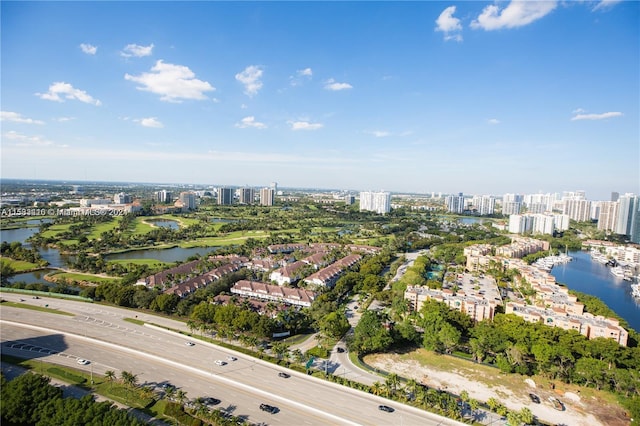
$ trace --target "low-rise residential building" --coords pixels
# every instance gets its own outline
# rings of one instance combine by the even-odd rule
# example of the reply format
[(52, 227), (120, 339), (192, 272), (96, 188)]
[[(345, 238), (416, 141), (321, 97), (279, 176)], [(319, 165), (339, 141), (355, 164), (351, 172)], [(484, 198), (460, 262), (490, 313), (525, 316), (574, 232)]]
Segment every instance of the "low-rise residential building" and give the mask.
[(258, 282), (245, 280), (239, 280), (230, 290), (232, 294), (236, 294), (244, 296), (257, 298), (263, 300), (275, 301), (297, 306), (310, 307), (317, 294), (312, 291), (297, 288), (285, 287)]
[(286, 265), (273, 271), (269, 276), (269, 279), (276, 282), (280, 286), (287, 284), (291, 284), (296, 282), (302, 278), (302, 270), (307, 264), (302, 261), (297, 261)]
[(351, 254), (341, 259), (309, 276), (304, 279), (304, 282), (311, 285), (322, 287), (332, 287), (341, 275), (349, 268), (353, 266), (361, 260), (362, 256), (358, 254)]

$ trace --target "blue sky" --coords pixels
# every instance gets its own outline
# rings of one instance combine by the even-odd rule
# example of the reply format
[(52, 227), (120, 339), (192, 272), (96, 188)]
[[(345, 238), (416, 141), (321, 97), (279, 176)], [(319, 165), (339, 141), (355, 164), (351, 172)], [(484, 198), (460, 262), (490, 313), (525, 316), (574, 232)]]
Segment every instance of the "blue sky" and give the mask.
[(279, 186), (477, 194), (529, 193), (586, 190), (588, 199), (608, 199), (611, 191), (640, 193), (640, 3), (634, 1), (362, 2), (1, 2), (1, 42), (2, 178), (161, 182), (264, 186), (275, 180)]

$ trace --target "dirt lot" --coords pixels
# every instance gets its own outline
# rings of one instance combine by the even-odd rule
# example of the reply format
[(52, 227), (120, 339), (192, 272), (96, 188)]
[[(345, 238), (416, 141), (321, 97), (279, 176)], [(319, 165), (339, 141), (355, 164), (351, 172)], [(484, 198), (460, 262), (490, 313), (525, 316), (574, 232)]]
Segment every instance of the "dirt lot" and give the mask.
[[(612, 396), (606, 393), (550, 381), (541, 377), (528, 378), (524, 376), (502, 374), (497, 369), (448, 356), (438, 355), (425, 350), (418, 350), (401, 354), (380, 354), (367, 356), (364, 361), (370, 365), (399, 375), (405, 378), (413, 378), (429, 387), (438, 388), (456, 394), (466, 389), (471, 398), (484, 402), (493, 397), (498, 399), (509, 409), (518, 410), (525, 406), (529, 407), (535, 416), (546, 423), (571, 426), (625, 426), (630, 424), (630, 420)], [(552, 395), (561, 400), (565, 407), (564, 411), (555, 410), (548, 399)], [(539, 396), (541, 404), (533, 404), (529, 398), (529, 393), (534, 393)]]

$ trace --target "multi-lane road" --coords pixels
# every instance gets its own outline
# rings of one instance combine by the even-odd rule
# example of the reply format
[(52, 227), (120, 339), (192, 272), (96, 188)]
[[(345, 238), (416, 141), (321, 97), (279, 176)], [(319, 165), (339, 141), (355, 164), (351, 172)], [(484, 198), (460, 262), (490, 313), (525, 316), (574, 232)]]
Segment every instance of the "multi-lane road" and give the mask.
[[(430, 413), (305, 375), (199, 340), (190, 340), (196, 344), (188, 347), (188, 336), (149, 325), (154, 324), (186, 332), (188, 328), (182, 322), (119, 308), (59, 299), (34, 299), (16, 294), (2, 293), (3, 299), (49, 307), (73, 315), (61, 315), (7, 306), (0, 306), (1, 348), (4, 353), (72, 366), (101, 375), (107, 370), (112, 370), (119, 376), (123, 370), (137, 375), (139, 384), (145, 384), (161, 388), (163, 384), (170, 384), (186, 392), (188, 398), (193, 399), (200, 396), (221, 399), (218, 407), (253, 423), (315, 425), (455, 425), (460, 423)], [(261, 402), (278, 407), (279, 411), (273, 415), (259, 409)], [(377, 409), (380, 404), (391, 406), (396, 411), (389, 413)], [(141, 326), (124, 320), (135, 317), (148, 325)], [(280, 371), (288, 371), (290, 378), (278, 377)], [(91, 362), (86, 365), (77, 364), (77, 359), (86, 359)], [(215, 360), (225, 361), (227, 365), (216, 365)]]

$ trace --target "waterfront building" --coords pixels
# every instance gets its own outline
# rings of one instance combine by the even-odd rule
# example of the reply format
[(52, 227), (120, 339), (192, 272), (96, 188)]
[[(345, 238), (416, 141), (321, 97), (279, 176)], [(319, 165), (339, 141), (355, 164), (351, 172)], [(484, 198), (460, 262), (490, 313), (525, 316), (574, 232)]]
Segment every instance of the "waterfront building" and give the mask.
[(627, 193), (619, 197), (618, 201), (619, 205), (616, 226), (614, 231), (616, 234), (630, 236), (631, 234), (631, 230), (634, 219), (634, 213), (637, 211), (638, 197), (631, 193)]
[(225, 187), (222, 187), (218, 188), (217, 193), (218, 205), (229, 205), (233, 204), (234, 194), (234, 190), (231, 188)]
[(364, 191), (360, 193), (360, 204), (359, 211), (371, 211), (375, 212), (379, 214), (385, 214), (390, 212), (391, 204), (391, 193), (382, 191), (378, 192)]
[(260, 191), (260, 205), (265, 206), (272, 206), (274, 205), (275, 195), (275, 190), (272, 188), (262, 188)]
[(496, 200), (494, 196), (488, 195), (483, 195), (481, 196), (474, 196), (472, 200), (472, 204), (475, 208), (479, 215), (490, 215), (494, 213), (495, 209), (495, 204)]
[(554, 214), (555, 222), (555, 229), (561, 232), (564, 231), (568, 230), (570, 225), (570, 219), (568, 215), (562, 214)]
[(531, 232), (533, 227), (533, 218), (529, 215), (511, 214), (509, 217), (508, 231), (511, 233), (520, 234), (524, 233)]
[(445, 198), (445, 204), (448, 212), (460, 214), (464, 212), (465, 206), (464, 194), (461, 192), (456, 195), (450, 195)]

